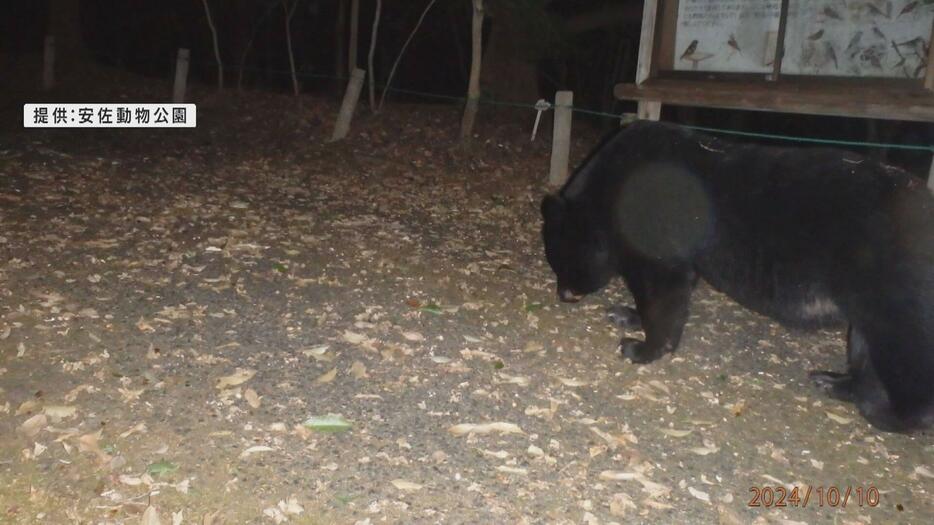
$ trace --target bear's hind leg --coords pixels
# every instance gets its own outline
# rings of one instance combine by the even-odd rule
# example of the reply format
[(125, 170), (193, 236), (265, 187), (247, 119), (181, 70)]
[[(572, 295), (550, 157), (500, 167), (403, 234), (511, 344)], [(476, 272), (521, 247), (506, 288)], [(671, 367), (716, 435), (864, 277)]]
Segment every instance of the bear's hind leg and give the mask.
[(897, 432), (906, 430), (906, 425), (897, 415), (893, 409), (890, 397), (875, 368), (869, 355), (869, 344), (860, 331), (851, 325), (847, 335), (847, 349), (848, 373), (840, 373), (825, 371), (813, 372), (809, 374), (813, 382), (831, 397), (836, 399), (855, 403), (861, 414), (874, 426), (882, 430)]
[(646, 363), (656, 360), (667, 353), (673, 352), (678, 346), (688, 317), (690, 297), (696, 281), (696, 275), (690, 270), (678, 270), (652, 269), (647, 270), (631, 282), (626, 281), (635, 298), (638, 313), (645, 335), (645, 341), (629, 338), (623, 338), (618, 346), (623, 357), (628, 358), (635, 363)]

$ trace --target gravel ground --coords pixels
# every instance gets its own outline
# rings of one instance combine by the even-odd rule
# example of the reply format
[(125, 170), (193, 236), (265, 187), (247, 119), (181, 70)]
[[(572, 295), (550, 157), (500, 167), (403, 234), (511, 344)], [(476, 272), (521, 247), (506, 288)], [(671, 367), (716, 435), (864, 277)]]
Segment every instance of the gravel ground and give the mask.
[[(606, 320), (605, 307), (630, 300), (621, 282), (577, 305), (557, 304), (540, 244), (538, 206), (548, 159), (545, 144), (529, 145), (522, 129), (488, 125), (472, 148), (455, 147), (456, 110), (397, 105), (384, 116), (360, 119), (350, 141), (325, 145), (334, 103), (265, 95), (266, 100), (207, 101), (197, 131), (83, 132), (10, 132), (0, 135), (0, 514), (8, 523), (156, 523), (283, 523), (931, 523), (934, 519), (934, 441), (930, 435), (905, 436), (875, 432), (850, 406), (826, 399), (808, 385), (807, 370), (844, 368), (843, 331), (791, 332), (701, 285), (680, 351), (649, 366), (633, 366), (614, 353), (620, 332)], [(306, 422), (331, 414), (341, 415), (329, 433)], [(574, 153), (582, 156), (595, 140), (582, 138)], [(768, 506), (749, 506), (757, 489)]]

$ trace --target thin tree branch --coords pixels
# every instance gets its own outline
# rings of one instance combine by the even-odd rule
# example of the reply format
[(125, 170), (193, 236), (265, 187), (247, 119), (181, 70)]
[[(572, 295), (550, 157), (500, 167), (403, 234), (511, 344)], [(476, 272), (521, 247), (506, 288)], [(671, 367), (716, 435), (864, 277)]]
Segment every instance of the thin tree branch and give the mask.
[(370, 47), (368, 55), (369, 96), (369, 100), (371, 111), (377, 112), (375, 97), (375, 77), (373, 63), (374, 54), (376, 45), (382, 0), (376, 0), (376, 5), (371, 35)]
[(202, 0), (208, 23), (212, 36), (215, 55), (218, 67), (218, 89), (222, 90), (224, 86), (223, 64), (221, 59), (216, 28), (213, 22), (210, 9), (207, 0)]
[(436, 0), (430, 0), (423, 11), (418, 21), (402, 47), (390, 71), (384, 88), (381, 94), (379, 103), (378, 110), (382, 109), (385, 98), (396, 70), (406, 49), (416, 33), (431, 7), (435, 4)]
[(297, 6), (300, 0), (294, 0), (290, 8), (288, 8), (288, 0), (282, 0), (282, 6), (285, 13), (285, 25), (286, 37), (291, 76), (293, 88), (293, 92), (295, 96), (299, 96), (299, 89), (295, 66), (294, 55), (292, 46), (291, 35), (290, 22)]

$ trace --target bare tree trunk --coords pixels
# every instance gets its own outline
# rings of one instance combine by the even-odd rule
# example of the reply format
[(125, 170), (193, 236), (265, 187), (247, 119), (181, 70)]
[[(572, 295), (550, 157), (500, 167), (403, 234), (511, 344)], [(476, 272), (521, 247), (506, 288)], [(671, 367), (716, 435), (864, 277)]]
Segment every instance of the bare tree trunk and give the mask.
[(375, 74), (373, 65), (373, 61), (376, 45), (382, 0), (376, 0), (376, 6), (372, 28), (370, 46), (368, 56), (369, 93), (369, 103), (372, 112), (377, 112), (375, 97)]
[(283, 0), (282, 3), (283, 10), (285, 14), (285, 29), (287, 46), (290, 66), (291, 77), (293, 89), (293, 94), (297, 97), (299, 94), (299, 87), (296, 72), (291, 36), (290, 23), (295, 10), (300, 0), (294, 0), (290, 8), (288, 6), (288, 0)]
[(218, 68), (218, 89), (222, 91), (224, 84), (223, 63), (220, 54), (216, 28), (213, 22), (209, 6), (207, 0), (202, 0), (206, 15), (208, 24), (212, 35), (214, 50)]
[(467, 98), (461, 126), (461, 138), (467, 140), (471, 138), (479, 105), (480, 87), (479, 83), (481, 70), (482, 48), (482, 28), (484, 13), (483, 0), (473, 0), (472, 33), (472, 57)]
[(358, 66), (358, 50), (359, 16), (359, 0), (351, 0), (350, 26), (349, 39), (349, 49), (347, 69), (347, 74), (350, 75)]
[(418, 21), (402, 47), (390, 71), (379, 101), (378, 110), (382, 109), (386, 94), (391, 84), (392, 79), (404, 53), (407, 47), (413, 38), (431, 7), (435, 4), (436, 0), (430, 0), (423, 11)]

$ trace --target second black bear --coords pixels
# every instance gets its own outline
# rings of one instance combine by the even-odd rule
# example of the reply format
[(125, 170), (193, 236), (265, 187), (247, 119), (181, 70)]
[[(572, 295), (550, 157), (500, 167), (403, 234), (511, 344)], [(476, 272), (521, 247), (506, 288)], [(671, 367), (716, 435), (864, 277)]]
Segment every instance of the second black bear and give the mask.
[(691, 293), (699, 277), (746, 307), (790, 325), (819, 325), (835, 321), (848, 321), (848, 371), (810, 373), (815, 383), (833, 397), (855, 402), (867, 421), (886, 431), (909, 431), (934, 425), (934, 200), (922, 180), (905, 172), (850, 153), (831, 149), (795, 149), (736, 144), (663, 123), (639, 122), (624, 129), (598, 148), (557, 194), (546, 196), (542, 202), (543, 236), (547, 259), (556, 276), (559, 299), (572, 302), (605, 286), (616, 275), (622, 276), (635, 299), (635, 308), (614, 311), (616, 322), (643, 327), (645, 340), (623, 338), (619, 350), (634, 362), (647, 363), (677, 349), (687, 317)]

